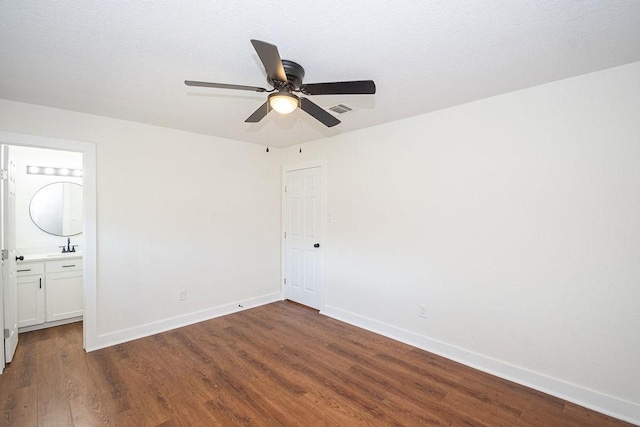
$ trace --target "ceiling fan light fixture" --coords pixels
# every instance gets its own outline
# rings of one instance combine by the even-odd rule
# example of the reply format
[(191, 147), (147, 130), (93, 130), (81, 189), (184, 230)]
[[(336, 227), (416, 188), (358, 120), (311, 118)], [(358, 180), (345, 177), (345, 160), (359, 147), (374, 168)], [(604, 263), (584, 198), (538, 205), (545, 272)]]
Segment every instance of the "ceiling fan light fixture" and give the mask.
[(277, 92), (269, 95), (268, 99), (270, 107), (277, 112), (284, 115), (288, 114), (292, 112), (298, 107), (299, 103), (299, 98), (295, 95), (288, 92)]

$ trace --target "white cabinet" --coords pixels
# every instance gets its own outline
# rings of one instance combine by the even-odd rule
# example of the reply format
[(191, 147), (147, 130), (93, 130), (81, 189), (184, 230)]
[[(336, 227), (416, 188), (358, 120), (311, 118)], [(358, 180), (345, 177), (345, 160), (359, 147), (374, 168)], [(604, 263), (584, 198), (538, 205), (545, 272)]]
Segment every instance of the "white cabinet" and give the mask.
[(33, 263), (22, 263), (18, 264), (17, 272), (18, 308), (18, 328), (41, 324), (45, 322), (45, 290), (43, 285), (44, 279), (44, 262), (35, 262)]
[(83, 297), (82, 290), (83, 286), (82, 258), (75, 258), (51, 261), (46, 262), (46, 318), (47, 322), (56, 321), (75, 317), (82, 316), (83, 312)]
[(83, 313), (83, 280), (82, 257), (68, 257), (63, 259), (27, 261), (18, 263), (17, 268), (18, 308), (18, 328), (27, 328), (21, 331), (37, 329), (80, 320)]

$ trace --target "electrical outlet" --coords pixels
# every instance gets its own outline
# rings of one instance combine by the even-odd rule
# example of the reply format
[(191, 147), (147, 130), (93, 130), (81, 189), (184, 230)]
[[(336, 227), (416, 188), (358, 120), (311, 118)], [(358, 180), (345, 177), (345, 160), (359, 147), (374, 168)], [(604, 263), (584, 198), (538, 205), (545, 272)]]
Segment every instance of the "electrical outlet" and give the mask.
[(185, 289), (181, 289), (180, 291), (179, 289), (179, 301), (183, 301), (186, 300), (187, 295), (187, 291)]
[(426, 305), (419, 305), (419, 311), (418, 313), (419, 317), (424, 318), (428, 317), (427, 316), (427, 310)]

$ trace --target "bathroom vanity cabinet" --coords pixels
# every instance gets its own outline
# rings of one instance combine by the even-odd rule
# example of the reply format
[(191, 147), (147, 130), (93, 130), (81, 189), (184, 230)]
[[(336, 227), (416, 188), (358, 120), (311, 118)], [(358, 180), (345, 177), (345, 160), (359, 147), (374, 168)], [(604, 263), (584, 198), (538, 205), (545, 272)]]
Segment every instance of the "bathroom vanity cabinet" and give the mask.
[(18, 313), (18, 325), (20, 332), (68, 323), (82, 320), (83, 310), (83, 286), (82, 256), (68, 256), (60, 259), (32, 259), (17, 263)]
[(17, 264), (17, 279), (18, 305), (18, 328), (36, 325), (44, 323), (46, 318), (45, 307), (44, 270), (44, 262), (26, 262)]

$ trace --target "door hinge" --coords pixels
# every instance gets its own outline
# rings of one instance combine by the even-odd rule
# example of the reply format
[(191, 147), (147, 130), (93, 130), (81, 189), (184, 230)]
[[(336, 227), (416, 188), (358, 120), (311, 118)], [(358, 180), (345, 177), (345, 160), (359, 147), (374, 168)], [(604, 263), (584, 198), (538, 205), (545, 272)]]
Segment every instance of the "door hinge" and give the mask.
[(287, 187), (285, 184), (284, 190), (285, 194), (287, 191)]
[(8, 171), (3, 169), (0, 169), (0, 178), (1, 180), (5, 180), (8, 179)]
[(4, 337), (4, 339), (9, 339), (11, 335), (10, 330), (11, 329), (4, 329), (3, 333)]
[(1, 254), (1, 258), (3, 261), (8, 259), (8, 249), (2, 249)]
[(284, 233), (284, 239), (288, 238), (287, 237), (287, 233), (285, 231)]
[(286, 286), (287, 280), (286, 282), (286, 278), (284, 278), (284, 283)]

